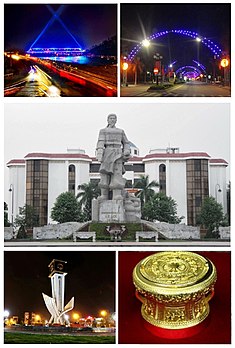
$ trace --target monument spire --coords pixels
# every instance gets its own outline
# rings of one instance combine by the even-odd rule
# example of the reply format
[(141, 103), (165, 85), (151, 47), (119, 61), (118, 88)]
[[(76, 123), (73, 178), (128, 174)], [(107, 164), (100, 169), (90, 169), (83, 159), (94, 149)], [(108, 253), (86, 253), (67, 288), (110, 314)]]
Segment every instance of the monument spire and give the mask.
[(49, 322), (49, 324), (69, 325), (69, 321), (65, 318), (65, 313), (73, 309), (74, 305), (74, 298), (73, 296), (66, 306), (64, 306), (64, 301), (65, 281), (65, 277), (67, 274), (65, 268), (67, 262), (61, 260), (53, 259), (48, 266), (50, 271), (49, 278), (51, 278), (52, 296), (50, 298), (47, 294), (42, 293), (45, 304), (47, 308), (51, 315)]

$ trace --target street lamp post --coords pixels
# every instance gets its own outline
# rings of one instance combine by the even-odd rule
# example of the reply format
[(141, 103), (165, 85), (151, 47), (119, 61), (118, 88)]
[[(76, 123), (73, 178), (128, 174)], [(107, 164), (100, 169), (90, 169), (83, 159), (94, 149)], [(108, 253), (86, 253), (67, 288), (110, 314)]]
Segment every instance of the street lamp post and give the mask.
[(218, 192), (221, 193), (219, 192), (223, 192), (222, 191), (219, 184), (217, 183), (215, 186), (215, 194), (216, 202), (218, 202), (217, 197), (218, 199)]
[(200, 46), (201, 38), (199, 37), (196, 38), (197, 44), (197, 60), (199, 63), (199, 59), (200, 53), (199, 55), (200, 50)]
[(13, 228), (14, 216), (14, 188), (13, 184), (10, 184), (9, 192), (11, 193), (11, 222)]
[(153, 57), (156, 61), (154, 71), (154, 73), (156, 77), (156, 82), (158, 86), (159, 82), (159, 76), (163, 75), (162, 74), (162, 70), (161, 72), (162, 68), (161, 61), (163, 59), (163, 55), (162, 57), (159, 53), (156, 53)]
[(123, 86), (127, 86), (126, 87), (128, 86), (127, 80), (127, 77), (128, 63), (124, 61), (122, 66), (123, 72)]

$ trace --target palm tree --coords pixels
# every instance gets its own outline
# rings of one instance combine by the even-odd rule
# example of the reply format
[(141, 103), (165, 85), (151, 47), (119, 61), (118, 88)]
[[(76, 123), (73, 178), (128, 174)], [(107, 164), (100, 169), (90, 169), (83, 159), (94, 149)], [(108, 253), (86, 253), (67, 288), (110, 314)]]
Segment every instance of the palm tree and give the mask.
[(78, 186), (78, 189), (82, 191), (77, 194), (76, 198), (79, 199), (80, 204), (85, 207), (85, 208), (91, 215), (91, 212), (92, 200), (100, 195), (100, 189), (97, 183), (91, 182), (87, 183), (85, 183)]
[(140, 198), (142, 209), (144, 205), (144, 204), (148, 202), (150, 198), (154, 195), (155, 191), (153, 188), (155, 187), (159, 187), (159, 184), (154, 180), (150, 182), (149, 181), (149, 175), (141, 175), (140, 180), (138, 180), (134, 186), (135, 188), (139, 188), (141, 190), (135, 195)]

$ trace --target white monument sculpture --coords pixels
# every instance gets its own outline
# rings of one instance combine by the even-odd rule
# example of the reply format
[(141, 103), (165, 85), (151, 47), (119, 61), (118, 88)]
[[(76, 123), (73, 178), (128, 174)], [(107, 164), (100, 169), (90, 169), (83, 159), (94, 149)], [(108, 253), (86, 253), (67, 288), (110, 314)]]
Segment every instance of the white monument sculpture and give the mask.
[(52, 297), (47, 296), (46, 294), (42, 293), (45, 304), (47, 308), (51, 315), (49, 322), (49, 324), (69, 325), (69, 321), (64, 314), (73, 309), (74, 305), (74, 297), (70, 300), (66, 306), (64, 306), (64, 301), (65, 281), (65, 277), (67, 273), (65, 271), (65, 264), (68, 262), (55, 259), (53, 259), (49, 266), (50, 271), (49, 278), (51, 278)]
[(127, 180), (122, 177), (125, 172), (124, 164), (130, 157), (130, 143), (122, 129), (116, 128), (117, 116), (111, 113), (108, 117), (108, 124), (106, 128), (100, 130), (96, 150), (96, 159), (101, 162), (100, 170), (99, 170), (101, 178), (99, 185), (101, 190), (101, 196), (93, 200), (92, 205), (92, 220), (102, 222), (135, 222), (140, 221), (141, 211), (140, 204), (140, 200), (124, 189), (126, 181)]

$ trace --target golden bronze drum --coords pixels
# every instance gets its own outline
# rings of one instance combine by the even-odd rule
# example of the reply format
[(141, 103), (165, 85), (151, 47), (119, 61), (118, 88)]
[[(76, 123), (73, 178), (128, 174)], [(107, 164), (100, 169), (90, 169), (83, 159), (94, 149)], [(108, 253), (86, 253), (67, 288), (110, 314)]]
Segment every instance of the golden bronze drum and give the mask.
[(216, 269), (214, 265), (211, 261), (196, 253), (184, 251), (168, 251), (154, 254), (144, 259), (137, 264), (133, 271), (133, 280), (136, 290), (136, 296), (142, 302), (141, 313), (143, 318), (151, 324), (157, 327), (168, 329), (182, 329), (191, 327), (200, 323), (209, 315), (209, 302), (214, 294), (214, 285), (217, 278)]

